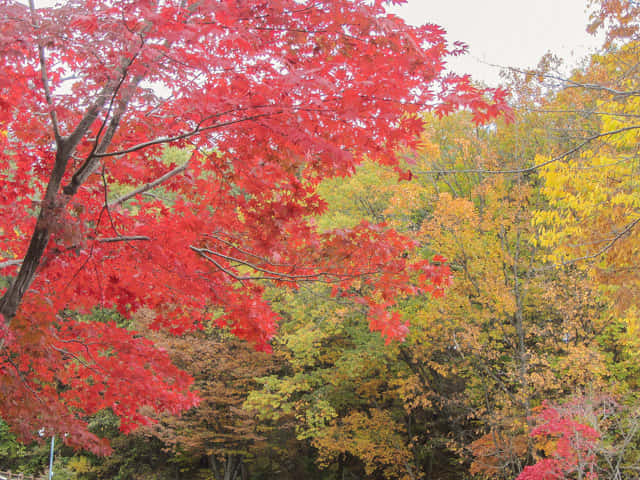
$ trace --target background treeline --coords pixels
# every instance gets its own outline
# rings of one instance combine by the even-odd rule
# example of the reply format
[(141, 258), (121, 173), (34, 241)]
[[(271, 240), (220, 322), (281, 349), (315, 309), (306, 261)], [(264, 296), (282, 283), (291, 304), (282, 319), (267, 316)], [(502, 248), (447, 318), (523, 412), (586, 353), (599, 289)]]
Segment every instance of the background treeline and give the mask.
[[(396, 171), (365, 162), (352, 177), (324, 183), (321, 190), (331, 210), (317, 221), (326, 229), (352, 226), (364, 220), (410, 232), (421, 247), (410, 255), (447, 260), (454, 274), (443, 298), (406, 299), (400, 309), (412, 321), (406, 342), (386, 344), (379, 334), (369, 332), (364, 307), (342, 296), (333, 285), (314, 283), (295, 291), (271, 286), (268, 299), (284, 319), (271, 354), (258, 353), (219, 328), (175, 337), (148, 331), (151, 338), (172, 353), (175, 363), (193, 375), (202, 400), (200, 406), (179, 418), (167, 416), (131, 435), (120, 435), (116, 417), (106, 410), (92, 419), (92, 430), (111, 439), (114, 453), (105, 459), (68, 449), (58, 442), (54, 467), (56, 479), (117, 479), (385, 479), (544, 478), (553, 468), (560, 478), (637, 478), (640, 471), (640, 387), (640, 266), (640, 44), (633, 22), (623, 25), (628, 28), (610, 29), (606, 48), (565, 79), (557, 71), (561, 65), (552, 57), (544, 58), (536, 72), (512, 72), (508, 79), (516, 119), (478, 128), (465, 112), (442, 118), (426, 115), (419, 148), (400, 153), (413, 179), (399, 182)], [(41, 474), (48, 462), (48, 444), (27, 446), (17, 443), (4, 424), (0, 424), (0, 467), (18, 472)], [(128, 322), (143, 331), (148, 320), (143, 314)], [(96, 312), (96, 321), (117, 318), (113, 312)]]

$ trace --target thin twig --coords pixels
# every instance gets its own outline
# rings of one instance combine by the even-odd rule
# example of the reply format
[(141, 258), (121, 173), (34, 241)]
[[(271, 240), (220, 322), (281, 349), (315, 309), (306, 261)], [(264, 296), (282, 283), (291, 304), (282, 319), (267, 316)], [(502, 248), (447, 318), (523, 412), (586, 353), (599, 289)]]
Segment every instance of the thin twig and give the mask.
[(526, 75), (557, 81), (565, 84), (573, 88), (582, 88), (590, 90), (601, 91), (608, 93), (615, 96), (624, 97), (636, 96), (640, 95), (640, 90), (628, 90), (630, 91), (617, 90), (603, 85), (577, 82), (573, 80), (557, 75), (546, 73), (538, 72), (534, 70), (525, 70), (513, 67), (506, 67), (502, 65), (486, 62), (481, 62), (489, 66), (505, 69), (509, 71)]
[(260, 256), (247, 250), (242, 249), (233, 243), (220, 237), (216, 234), (206, 234), (203, 236), (215, 239), (245, 255), (250, 256), (259, 260), (266, 264), (276, 267), (284, 267), (295, 268), (298, 266), (294, 264), (283, 264), (273, 263), (272, 261), (265, 257)]
[[(333, 284), (345, 280), (353, 278), (371, 276), (380, 272), (372, 271), (364, 272), (353, 274), (343, 274), (328, 272), (320, 272), (303, 275), (296, 275), (272, 271), (258, 266), (250, 262), (219, 253), (206, 248), (199, 248), (191, 245), (189, 248), (200, 255), (237, 280), (264, 280), (288, 282), (292, 283), (305, 282), (313, 282)], [(222, 267), (219, 262), (209, 256), (213, 255), (228, 261), (242, 265), (268, 276), (239, 276)]]
[(118, 237), (120, 234), (117, 230), (110, 210), (110, 206), (107, 202), (108, 194), (108, 186), (105, 173), (105, 164), (103, 163), (101, 172), (101, 176), (103, 184), (104, 198), (104, 206), (102, 211), (106, 211), (112, 228), (114, 232)]

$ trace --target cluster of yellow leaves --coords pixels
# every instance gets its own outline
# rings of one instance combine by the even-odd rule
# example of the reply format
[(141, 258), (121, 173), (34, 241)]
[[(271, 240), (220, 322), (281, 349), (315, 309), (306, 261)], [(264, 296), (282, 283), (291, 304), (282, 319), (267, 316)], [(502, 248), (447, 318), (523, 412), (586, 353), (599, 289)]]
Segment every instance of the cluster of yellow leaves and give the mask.
[[(640, 218), (640, 178), (638, 174), (638, 159), (628, 155), (611, 152), (584, 150), (577, 159), (562, 163), (557, 162), (545, 166), (540, 172), (543, 183), (542, 192), (548, 201), (550, 209), (536, 211), (532, 223), (539, 228), (538, 238), (533, 240), (534, 245), (551, 248), (547, 259), (558, 264), (577, 257), (593, 257), (603, 254), (611, 261), (614, 257), (627, 264), (638, 251), (632, 239), (622, 238), (627, 227)], [(546, 158), (539, 158), (541, 164)], [(616, 143), (622, 141), (616, 137)], [(626, 243), (625, 247), (618, 246)]]
[[(595, 125), (592, 119), (582, 123), (594, 130), (585, 135), (590, 148), (580, 150), (580, 154), (564, 162), (553, 162), (541, 169), (542, 193), (549, 203), (550, 208), (534, 213), (534, 224), (540, 227), (540, 245), (553, 249), (548, 259), (560, 262), (567, 257), (595, 255), (617, 249), (617, 244), (626, 244), (625, 249), (637, 245), (636, 239), (620, 237), (628, 226), (640, 217), (640, 208), (638, 144), (640, 140), (640, 96), (624, 93), (637, 91), (640, 84), (640, 76), (632, 67), (637, 61), (640, 44), (632, 42), (606, 54), (594, 57), (589, 73), (593, 78), (587, 77), (578, 81), (595, 83), (603, 73), (612, 87), (597, 98), (587, 91), (583, 99), (591, 102), (590, 108), (597, 113)], [(560, 108), (565, 107), (566, 98), (560, 95), (553, 106)], [(550, 157), (538, 157), (536, 163), (548, 162)]]
[(361, 459), (365, 466), (365, 472), (368, 476), (372, 476), (377, 472), (382, 473), (385, 478), (396, 478), (400, 480), (407, 480), (411, 478), (407, 472), (411, 454), (406, 444), (406, 436), (399, 425), (386, 410), (373, 408), (366, 412), (353, 412), (338, 420), (333, 421), (331, 425), (313, 439), (313, 445), (318, 449), (320, 457), (320, 463), (326, 465), (336, 461), (339, 454), (349, 454)]
[[(540, 171), (541, 191), (548, 207), (535, 211), (532, 222), (539, 234), (531, 242), (546, 250), (545, 261), (555, 264), (574, 264), (587, 271), (594, 284), (600, 287), (599, 296), (611, 306), (601, 318), (608, 323), (606, 342), (621, 350), (610, 373), (625, 381), (627, 386), (638, 382), (632, 378), (638, 369), (631, 365), (638, 360), (637, 326), (640, 295), (640, 270), (636, 267), (640, 256), (640, 161), (638, 146), (640, 142), (640, 98), (636, 93), (640, 85), (640, 76), (636, 68), (640, 44), (636, 42), (629, 42), (593, 58), (590, 68), (579, 81), (591, 84), (601, 83), (608, 86), (596, 92), (583, 90), (583, 101), (596, 113), (582, 123), (589, 131), (582, 136), (589, 139), (589, 145), (565, 161), (549, 163)], [(592, 362), (596, 351), (584, 352), (582, 362)], [(567, 98), (561, 95), (557, 99), (556, 109), (564, 109)], [(573, 365), (567, 364), (563, 369), (570, 378)], [(552, 157), (540, 157), (536, 161), (542, 164)], [(613, 325), (621, 325), (617, 331)], [(572, 92), (573, 98), (580, 93)]]

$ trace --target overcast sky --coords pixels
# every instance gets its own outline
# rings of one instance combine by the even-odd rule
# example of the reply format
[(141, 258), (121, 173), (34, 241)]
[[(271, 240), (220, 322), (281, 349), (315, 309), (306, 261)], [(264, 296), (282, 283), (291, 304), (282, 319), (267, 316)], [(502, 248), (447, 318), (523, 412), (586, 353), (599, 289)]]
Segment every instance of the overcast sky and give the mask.
[(474, 78), (495, 87), (499, 81), (499, 69), (486, 64), (522, 67), (534, 67), (546, 52), (550, 51), (574, 64), (602, 42), (585, 32), (588, 19), (585, 0), (410, 0), (406, 6), (392, 9), (412, 24), (435, 23), (446, 29), (448, 39), (464, 41), (469, 47), (469, 54), (451, 61), (451, 69), (459, 73), (471, 73)]

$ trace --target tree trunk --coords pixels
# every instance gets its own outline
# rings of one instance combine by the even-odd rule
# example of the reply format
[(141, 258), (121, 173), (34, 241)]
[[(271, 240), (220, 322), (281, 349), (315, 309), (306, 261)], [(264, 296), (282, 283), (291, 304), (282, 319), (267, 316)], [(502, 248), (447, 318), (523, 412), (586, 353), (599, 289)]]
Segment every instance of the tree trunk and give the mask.
[(227, 459), (226, 466), (224, 474), (224, 480), (235, 480), (240, 472), (240, 467), (241, 461), (239, 455), (227, 454)]
[(218, 462), (217, 461), (214, 454), (212, 454), (208, 456), (208, 458), (209, 466), (216, 480), (222, 480), (222, 478)]

